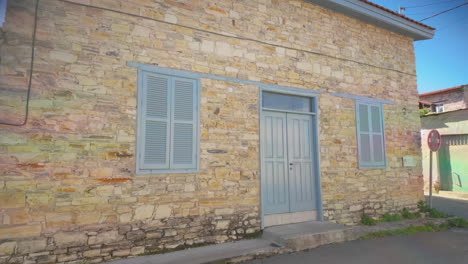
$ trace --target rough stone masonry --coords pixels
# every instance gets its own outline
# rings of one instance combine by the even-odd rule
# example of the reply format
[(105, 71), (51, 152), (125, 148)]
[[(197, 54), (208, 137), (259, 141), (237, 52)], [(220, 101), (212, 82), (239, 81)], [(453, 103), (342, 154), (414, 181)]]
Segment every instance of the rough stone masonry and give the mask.
[[(411, 39), (299, 0), (208, 1), (144, 0), (110, 1), (80, 0), (63, 1), (41, 0), (39, 5), (29, 122), (23, 127), (0, 126), (0, 263), (95, 263), (110, 259), (204, 243), (218, 243), (242, 238), (260, 230), (259, 86), (201, 79), (200, 144), (200, 173), (144, 175), (135, 175), (135, 155), (137, 70), (126, 65), (131, 61), (171, 68), (307, 89), (323, 91), (319, 98), (320, 162), (324, 219), (346, 224), (355, 224), (363, 212), (376, 216), (406, 207), (414, 208), (417, 201), (423, 198), (421, 166), (404, 168), (400, 159), (406, 155), (420, 156), (419, 120), (413, 45)], [(0, 31), (0, 101), (1, 119), (5, 122), (22, 122), (31, 51), (31, 35), (34, 13), (34, 0), (9, 1), (5, 25)], [(395, 101), (394, 105), (384, 105), (384, 114), (387, 168), (358, 170), (355, 110), (354, 100), (332, 96), (331, 92), (358, 95)], [(259, 41), (232, 37), (241, 36)]]

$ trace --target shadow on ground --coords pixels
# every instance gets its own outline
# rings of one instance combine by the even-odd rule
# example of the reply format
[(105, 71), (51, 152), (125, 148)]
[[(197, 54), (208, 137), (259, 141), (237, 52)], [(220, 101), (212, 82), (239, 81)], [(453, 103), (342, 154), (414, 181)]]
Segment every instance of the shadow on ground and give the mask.
[[(464, 200), (460, 199), (434, 196), (433, 197), (432, 199), (433, 207), (440, 211), (450, 215), (461, 217), (468, 220), (468, 200)], [(429, 202), (429, 198), (427, 195), (425, 200)]]

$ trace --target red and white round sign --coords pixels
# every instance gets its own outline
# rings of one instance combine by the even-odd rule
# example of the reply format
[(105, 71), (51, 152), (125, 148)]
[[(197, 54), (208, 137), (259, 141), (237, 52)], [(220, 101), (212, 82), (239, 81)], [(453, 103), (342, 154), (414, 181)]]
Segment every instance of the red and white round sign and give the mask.
[(428, 135), (428, 145), (430, 150), (434, 152), (438, 151), (439, 147), (440, 149), (441, 141), (441, 137), (438, 131), (436, 130), (431, 130)]

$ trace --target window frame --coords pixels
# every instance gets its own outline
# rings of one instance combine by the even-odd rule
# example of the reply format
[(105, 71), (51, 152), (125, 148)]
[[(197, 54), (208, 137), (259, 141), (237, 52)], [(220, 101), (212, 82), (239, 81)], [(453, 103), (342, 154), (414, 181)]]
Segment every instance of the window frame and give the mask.
[[(168, 74), (152, 69), (146, 69), (138, 68), (137, 85), (137, 123), (135, 136), (136, 138), (135, 172), (137, 175), (152, 174), (163, 174), (186, 173), (195, 173), (199, 172), (200, 156), (200, 79), (189, 75), (179, 74)], [(145, 169), (140, 166), (143, 156), (143, 151), (144, 149), (142, 145), (145, 139), (144, 128), (143, 126), (145, 117), (143, 104), (145, 99), (144, 78), (145, 73), (162, 76), (169, 78), (178, 78), (189, 79), (194, 81), (195, 96), (194, 100), (196, 112), (194, 116), (195, 133), (194, 140), (194, 155), (195, 166), (192, 168), (181, 168)], [(174, 134), (172, 129), (168, 142), (169, 147), (166, 154), (169, 158), (168, 162), (170, 167), (171, 152), (171, 146)], [(174, 124), (170, 117), (167, 125), (172, 127)], [(168, 108), (172, 108), (172, 102), (168, 102)], [(173, 87), (168, 88), (173, 90)]]
[[(356, 126), (356, 135), (358, 146), (357, 144), (358, 169), (382, 169), (387, 167), (386, 152), (386, 145), (385, 132), (384, 119), (383, 106), (381, 103), (371, 102), (360, 100), (356, 100), (355, 104)], [(380, 134), (382, 137), (382, 147), (383, 165), (381, 162), (377, 162), (373, 161), (374, 154), (373, 151), (373, 146), (370, 154), (372, 161), (370, 162), (366, 162), (362, 161), (361, 142), (360, 120), (359, 111), (359, 105), (365, 105), (368, 107), (369, 123), (369, 128), (371, 128), (373, 124), (371, 121), (372, 119), (370, 116), (371, 110), (370, 112), (371, 106), (378, 107), (380, 116), (380, 121), (381, 133), (369, 132), (368, 131), (369, 135), (373, 135)]]
[(433, 111), (437, 113), (441, 113), (445, 112), (444, 105), (444, 103), (435, 103), (434, 106), (434, 110), (436, 111)]

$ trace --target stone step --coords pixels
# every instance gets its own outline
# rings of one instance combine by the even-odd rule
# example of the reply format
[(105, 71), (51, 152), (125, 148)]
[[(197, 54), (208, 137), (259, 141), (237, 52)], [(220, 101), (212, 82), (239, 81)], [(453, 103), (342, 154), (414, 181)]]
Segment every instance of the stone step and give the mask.
[(246, 259), (251, 259), (257, 255), (271, 255), (276, 253), (279, 249), (275, 245), (271, 245), (271, 242), (263, 239), (251, 239), (206, 246), (173, 252), (164, 254), (150, 255), (133, 258), (115, 260), (106, 262), (110, 264), (172, 264), (189, 263), (193, 264), (210, 263), (224, 263), (223, 260), (235, 258), (240, 259), (245, 256), (250, 256)]
[(279, 246), (288, 248), (294, 251), (309, 249), (328, 244), (342, 242), (354, 239), (355, 235), (354, 235), (351, 227), (348, 227), (331, 222), (310, 221), (301, 223), (276, 226), (265, 228), (263, 234), (263, 239), (271, 241)]

